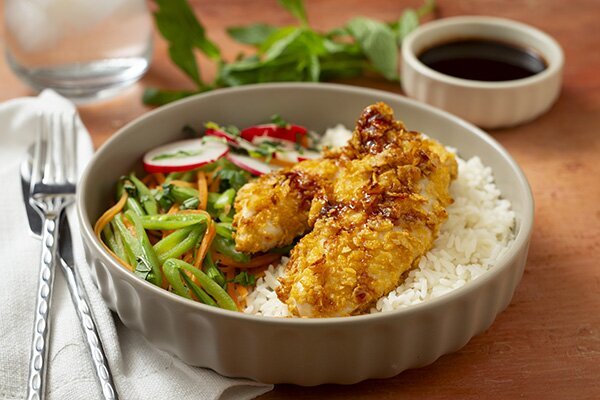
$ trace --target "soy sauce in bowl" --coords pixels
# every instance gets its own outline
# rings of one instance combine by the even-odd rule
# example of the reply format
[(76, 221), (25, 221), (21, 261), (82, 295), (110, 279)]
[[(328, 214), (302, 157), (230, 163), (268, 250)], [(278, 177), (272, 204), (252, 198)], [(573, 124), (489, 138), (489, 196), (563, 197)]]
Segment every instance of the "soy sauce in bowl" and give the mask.
[(423, 51), (418, 57), (421, 62), (434, 70), (444, 74), (463, 79), (481, 81), (508, 81), (521, 79), (533, 76), (547, 69), (547, 64), (543, 57), (532, 50), (497, 41), (482, 39), (463, 39), (437, 45)]

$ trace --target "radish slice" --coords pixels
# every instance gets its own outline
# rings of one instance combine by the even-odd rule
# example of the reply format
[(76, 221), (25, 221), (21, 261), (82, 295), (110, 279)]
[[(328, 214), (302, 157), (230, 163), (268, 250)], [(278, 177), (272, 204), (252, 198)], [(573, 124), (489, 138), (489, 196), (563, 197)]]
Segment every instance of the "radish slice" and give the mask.
[(255, 175), (261, 175), (275, 171), (282, 167), (268, 164), (257, 159), (247, 156), (231, 153), (227, 154), (227, 159), (237, 166)]
[(229, 143), (236, 145), (238, 145), (238, 138), (235, 136), (221, 130), (210, 129), (206, 129), (205, 134), (208, 136), (213, 136), (223, 138)]
[(301, 126), (295, 125), (290, 125), (283, 127), (273, 124), (265, 124), (263, 125), (258, 125), (247, 128), (241, 131), (241, 137), (251, 142), (252, 142), (255, 137), (260, 136), (269, 136), (269, 137), (287, 140), (295, 143), (298, 135), (307, 135), (307, 129)]
[(301, 148), (298, 150), (298, 145), (294, 142), (284, 139), (274, 138), (267, 136), (258, 136), (253, 139), (252, 144), (257, 145), (266, 142), (271, 142), (277, 144), (281, 150), (275, 150), (274, 157), (278, 159), (294, 163), (309, 159), (314, 159), (323, 157), (321, 153)]
[(257, 136), (252, 139), (252, 144), (258, 146), (262, 143), (267, 142), (273, 143), (283, 150), (288, 150), (292, 151), (296, 149), (297, 145), (296, 143), (285, 139), (276, 138), (268, 136)]
[(203, 141), (199, 139), (190, 139), (171, 143), (155, 148), (144, 155), (143, 160), (144, 167), (146, 171), (152, 173), (159, 172), (166, 173), (190, 170), (215, 161), (227, 154), (229, 147), (225, 143), (218, 141)]

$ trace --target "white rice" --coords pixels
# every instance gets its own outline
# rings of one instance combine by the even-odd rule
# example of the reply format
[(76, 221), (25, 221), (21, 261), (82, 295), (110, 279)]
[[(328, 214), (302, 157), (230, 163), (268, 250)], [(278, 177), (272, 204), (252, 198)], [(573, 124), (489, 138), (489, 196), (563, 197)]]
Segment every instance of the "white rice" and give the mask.
[[(464, 285), (480, 276), (492, 267), (495, 261), (508, 249), (513, 238), (513, 229), (515, 222), (515, 216), (509, 201), (501, 198), (501, 194), (494, 182), (491, 168), (484, 166), (477, 156), (466, 161), (457, 156), (458, 166), (458, 178), (451, 184), (450, 192), (455, 202), (447, 208), (449, 218), (441, 227), (439, 236), (430, 251), (422, 257), (418, 266), (409, 272), (404, 282), (386, 296), (379, 299), (371, 312), (383, 312), (399, 309), (441, 296)], [(287, 306), (279, 300), (274, 290), (279, 284), (277, 278), (285, 274), (285, 266), (290, 259), (284, 257), (279, 265), (269, 267), (262, 278), (257, 279), (256, 288), (247, 296), (247, 306), (243, 312), (250, 314), (279, 317), (290, 316)]]

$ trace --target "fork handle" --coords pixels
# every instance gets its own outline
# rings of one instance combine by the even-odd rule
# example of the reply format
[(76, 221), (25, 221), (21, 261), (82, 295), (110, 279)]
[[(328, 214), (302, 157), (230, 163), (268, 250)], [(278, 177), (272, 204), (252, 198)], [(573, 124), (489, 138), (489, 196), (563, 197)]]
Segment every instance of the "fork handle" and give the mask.
[(101, 387), (104, 400), (117, 400), (118, 396), (114, 386), (113, 380), (105, 354), (89, 304), (88, 296), (76, 270), (74, 266), (68, 265), (62, 258), (60, 261), (61, 268), (66, 278), (70, 294), (83, 330), (89, 350), (90, 350), (97, 377)]
[(54, 265), (56, 258), (58, 243), (59, 221), (59, 213), (47, 213), (44, 220), (41, 239), (42, 245), (38, 283), (33, 330), (33, 337), (30, 357), (27, 400), (41, 400), (45, 398), (47, 359), (49, 343), (50, 317), (50, 307), (55, 270)]

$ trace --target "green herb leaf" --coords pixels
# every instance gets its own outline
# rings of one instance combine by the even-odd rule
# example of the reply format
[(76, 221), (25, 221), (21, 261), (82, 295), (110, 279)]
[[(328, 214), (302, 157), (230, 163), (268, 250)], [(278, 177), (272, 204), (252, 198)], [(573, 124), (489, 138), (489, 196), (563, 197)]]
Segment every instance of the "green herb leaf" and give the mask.
[(398, 45), (400, 45), (404, 38), (410, 33), (418, 27), (419, 23), (419, 17), (416, 11), (412, 9), (406, 9), (402, 15), (399, 20), (396, 32)]
[(362, 17), (357, 17), (348, 22), (347, 27), (350, 33), (357, 41), (368, 59), (372, 62), (374, 67), (389, 80), (398, 80), (398, 50), (394, 33), (390, 27), (385, 24), (375, 20)]
[(417, 13), (419, 17), (422, 17), (430, 13), (434, 12), (437, 6), (435, 0), (425, 0), (425, 3), (421, 7), (417, 9)]
[(289, 122), (288, 122), (282, 118), (279, 114), (273, 114), (270, 119), (272, 123), (279, 127), (284, 128), (286, 128), (289, 124)]
[[(300, 0), (279, 0), (280, 4), (300, 21), (300, 26), (276, 27), (260, 23), (247, 26), (228, 28), (228, 34), (240, 43), (256, 46), (257, 53), (245, 57), (242, 53), (232, 62), (226, 62), (220, 58), (219, 49), (209, 40), (186, 0), (157, 0), (159, 11), (155, 14), (157, 27), (169, 44), (169, 50), (174, 63), (196, 83), (199, 92), (218, 88), (268, 82), (300, 81), (318, 81), (354, 77), (367, 72), (376, 72), (393, 81), (398, 81), (398, 46), (405, 36), (418, 26), (420, 18), (436, 9), (434, 0), (425, 0), (422, 6), (414, 10), (408, 9), (395, 22), (387, 24), (372, 19), (361, 17), (351, 20), (343, 27), (333, 29), (325, 33), (317, 32), (308, 26), (304, 3)], [(202, 82), (194, 54), (196, 48), (210, 58), (217, 61), (218, 71), (214, 84), (209, 86)], [(177, 91), (169, 92), (150, 89), (144, 93), (145, 104), (159, 105), (185, 97), (196, 92)]]
[(182, 129), (182, 134), (190, 138), (195, 138), (202, 137), (203, 135), (203, 133), (197, 131), (192, 127), (189, 125), (185, 125)]
[(174, 203), (174, 201), (170, 195), (170, 190), (168, 191), (163, 190), (161, 191), (157, 191), (155, 195), (155, 198), (162, 210), (169, 210)]
[(298, 39), (302, 34), (302, 30), (299, 28), (294, 28), (288, 31), (284, 28), (279, 32), (282, 32), (282, 37), (279, 39), (271, 43), (265, 50), (265, 61), (273, 60), (282, 55), (287, 49), (288, 53), (291, 50), (292, 46), (296, 44)]
[(216, 60), (220, 59), (220, 52), (218, 47), (206, 37), (204, 27), (200, 24), (186, 0), (156, 0), (159, 10), (154, 14), (157, 27), (162, 35), (169, 43), (169, 53), (173, 62), (201, 88), (202, 84), (196, 60), (193, 51), (194, 48), (198, 49), (205, 55), (211, 59)]
[(313, 82), (317, 82), (319, 81), (320, 73), (320, 63), (318, 57), (314, 54), (310, 54), (308, 60), (308, 64), (307, 62), (309, 80)]
[(285, 8), (296, 18), (304, 25), (308, 24), (305, 10), (304, 5), (302, 0), (279, 0), (280, 5), (281, 5)]
[(234, 277), (232, 281), (233, 283), (237, 283), (243, 286), (254, 286), (256, 282), (256, 277), (252, 274), (251, 274), (246, 271), (242, 271)]
[(236, 126), (232, 125), (230, 125), (223, 127), (223, 129), (226, 133), (228, 133), (234, 136), (238, 136), (238, 138), (241, 134), (241, 133), (240, 129)]
[(199, 155), (203, 152), (199, 150), (197, 151), (193, 151), (179, 150), (173, 153), (166, 153), (155, 156), (151, 159), (154, 161), (166, 159), (172, 159), (189, 157)]
[(131, 182), (127, 176), (122, 176), (121, 175), (120, 180), (122, 183), (122, 189), (127, 192), (128, 195), (133, 197), (137, 197), (137, 189), (135, 185)]
[[(147, 105), (158, 106), (166, 104), (201, 92), (202, 91), (196, 91), (182, 90), (180, 91), (162, 90), (154, 88), (145, 88), (142, 99), (143, 103)], [(207, 88), (203, 90), (211, 90)]]
[(170, 57), (182, 71), (192, 79), (197, 86), (201, 86), (202, 84), (198, 67), (192, 48), (185, 43), (179, 43), (175, 42), (170, 44), (168, 49)]
[(241, 27), (231, 27), (227, 29), (227, 33), (236, 41), (245, 44), (257, 46), (261, 45), (271, 34), (278, 29), (274, 27), (263, 23), (258, 23), (252, 25)]
[(224, 167), (215, 173), (214, 179), (220, 179), (220, 190), (224, 191), (232, 187), (236, 192), (238, 190), (250, 180), (250, 174), (246, 171), (242, 170), (234, 165), (229, 163), (222, 166)]

